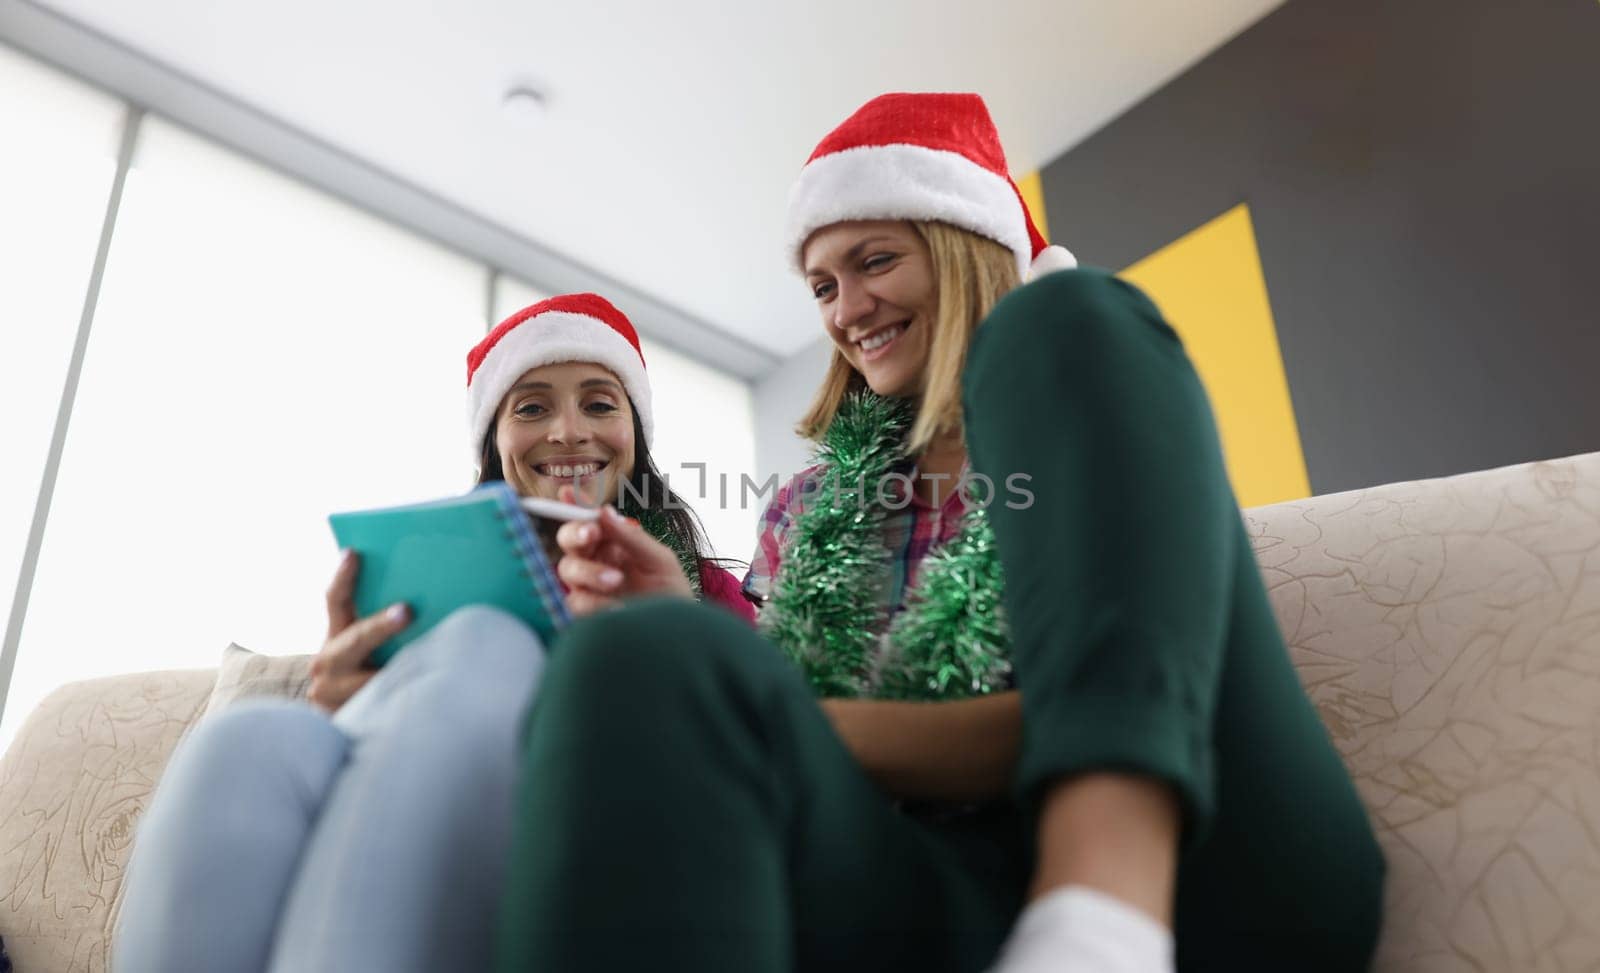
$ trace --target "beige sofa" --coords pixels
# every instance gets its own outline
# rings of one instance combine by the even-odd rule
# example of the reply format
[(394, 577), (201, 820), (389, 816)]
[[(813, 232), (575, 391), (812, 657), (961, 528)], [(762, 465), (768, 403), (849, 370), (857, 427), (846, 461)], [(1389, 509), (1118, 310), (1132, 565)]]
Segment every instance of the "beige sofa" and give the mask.
[[(1250, 533), (1297, 668), (1358, 784), (1389, 858), (1386, 915), (1377, 968), (1384, 971), (1590, 971), (1600, 969), (1600, 459), (1600, 453), (1425, 482), (1407, 483), (1248, 510)], [(231, 648), (220, 670), (141, 674), (68, 685), (40, 705), (0, 764), (0, 930), (19, 972), (103, 970), (135, 824), (174, 745), (201, 715), (246, 692), (303, 692), (303, 659), (273, 661)]]

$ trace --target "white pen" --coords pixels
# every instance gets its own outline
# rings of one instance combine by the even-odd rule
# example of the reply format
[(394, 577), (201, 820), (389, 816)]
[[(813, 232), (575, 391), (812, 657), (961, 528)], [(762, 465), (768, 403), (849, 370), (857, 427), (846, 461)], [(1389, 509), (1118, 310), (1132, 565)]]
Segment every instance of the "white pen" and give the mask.
[(538, 497), (523, 497), (519, 499), (523, 508), (533, 515), (553, 520), (597, 520), (600, 515), (600, 509)]

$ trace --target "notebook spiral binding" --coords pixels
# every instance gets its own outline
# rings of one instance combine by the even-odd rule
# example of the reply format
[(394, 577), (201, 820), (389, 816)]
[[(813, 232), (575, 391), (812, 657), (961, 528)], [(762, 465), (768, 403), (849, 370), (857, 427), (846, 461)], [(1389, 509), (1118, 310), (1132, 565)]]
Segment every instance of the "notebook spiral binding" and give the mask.
[(494, 487), (501, 516), (506, 528), (507, 537), (513, 541), (520, 561), (520, 572), (531, 581), (553, 624), (559, 631), (572, 621), (560, 589), (559, 582), (532, 527), (529, 514), (524, 511), (514, 490), (502, 482)]

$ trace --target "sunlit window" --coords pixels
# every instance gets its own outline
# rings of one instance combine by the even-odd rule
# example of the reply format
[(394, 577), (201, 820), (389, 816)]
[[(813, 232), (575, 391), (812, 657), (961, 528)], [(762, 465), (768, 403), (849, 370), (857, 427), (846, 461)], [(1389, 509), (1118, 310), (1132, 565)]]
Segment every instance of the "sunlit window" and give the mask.
[[(338, 554), (325, 522), (331, 511), (433, 498), (469, 487), (474, 459), (462, 443), (465, 351), (485, 333), (484, 267), (156, 118), (143, 120), (105, 272), (0, 730), (0, 750), (44, 694), (68, 681), (147, 669), (213, 667), (230, 640), (272, 655), (316, 651), (325, 633), (323, 595)], [(0, 131), (18, 135), (0, 155), (0, 348), (0, 441), (8, 471), (0, 481), (0, 578), (6, 598), (14, 590), (102, 222), (124, 116), (122, 103), (0, 50)], [(702, 519), (718, 555), (745, 558), (753, 546), (759, 498), (741, 505), (741, 476), (755, 468), (751, 392), (745, 383), (645, 338), (657, 418), (655, 458)], [(546, 295), (503, 274), (493, 296), (495, 320)]]
[(0, 624), (12, 602), (111, 185), (123, 114), (121, 103), (0, 46), (0, 242), (0, 458)]
[(483, 267), (158, 120), (146, 120), (126, 189), (0, 736), (0, 745), (41, 696), (64, 681), (118, 672), (215, 665), (229, 640), (269, 654), (315, 651), (326, 629), (322, 595), (335, 567), (336, 549), (325, 521), (331, 510), (432, 498), (469, 486), (473, 463), (462, 443), (463, 354), (483, 332)]
[(641, 341), (652, 385), (655, 420), (654, 458), (674, 489), (699, 515), (718, 556), (748, 560), (756, 542), (755, 523), (765, 505), (754, 487), (741, 490), (741, 479), (755, 471), (755, 437), (751, 391), (748, 384), (643, 337)]

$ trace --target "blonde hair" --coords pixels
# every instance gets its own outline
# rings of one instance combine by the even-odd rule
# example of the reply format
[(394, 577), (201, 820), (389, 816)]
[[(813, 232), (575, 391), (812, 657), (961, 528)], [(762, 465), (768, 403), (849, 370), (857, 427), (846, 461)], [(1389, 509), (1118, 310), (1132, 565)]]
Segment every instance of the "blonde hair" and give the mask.
[[(990, 239), (942, 222), (910, 221), (929, 249), (937, 295), (937, 308), (921, 392), (907, 446), (908, 455), (917, 456), (939, 435), (961, 431), (961, 380), (972, 335), (1000, 299), (1021, 283), (1013, 251)], [(821, 441), (848, 393), (867, 387), (864, 378), (835, 346), (823, 383), (797, 426), (797, 433), (812, 441)]]

